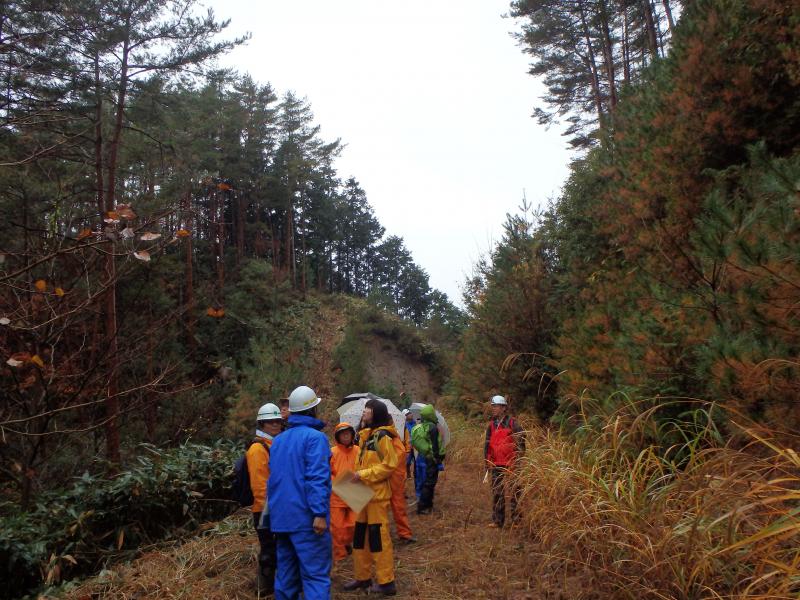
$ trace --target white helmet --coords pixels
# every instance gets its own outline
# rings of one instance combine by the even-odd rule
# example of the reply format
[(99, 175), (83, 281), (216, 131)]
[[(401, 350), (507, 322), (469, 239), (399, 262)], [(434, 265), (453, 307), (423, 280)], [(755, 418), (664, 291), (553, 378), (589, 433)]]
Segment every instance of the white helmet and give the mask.
[(507, 402), (505, 398), (500, 395), (496, 395), (491, 398), (490, 403), (492, 405), (498, 405), (507, 406)]
[(259, 410), (257, 416), (257, 421), (261, 421), (280, 420), (281, 416), (279, 407), (272, 403), (267, 403), (262, 406)]
[(315, 392), (310, 388), (306, 386), (299, 386), (292, 391), (289, 397), (289, 412), (301, 412), (312, 408), (321, 402), (321, 398), (317, 397)]
[(403, 415), (405, 415), (407, 416), (411, 411), (407, 408), (406, 408), (402, 410)]

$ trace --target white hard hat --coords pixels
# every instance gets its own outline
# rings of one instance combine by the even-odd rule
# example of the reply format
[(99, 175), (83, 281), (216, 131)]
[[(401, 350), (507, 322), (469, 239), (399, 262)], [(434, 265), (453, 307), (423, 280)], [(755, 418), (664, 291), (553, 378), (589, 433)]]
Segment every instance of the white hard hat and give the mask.
[(279, 407), (272, 403), (267, 403), (262, 406), (259, 410), (257, 416), (257, 421), (281, 420), (281, 416)]
[(292, 391), (289, 397), (289, 412), (301, 412), (309, 409), (319, 404), (321, 400), (312, 389), (306, 386), (299, 386)]
[(490, 401), (491, 405), (498, 405), (507, 406), (507, 402), (505, 398), (500, 395), (496, 395), (492, 397)]
[(406, 408), (402, 410), (403, 415), (408, 415), (410, 412), (411, 411), (407, 408)]

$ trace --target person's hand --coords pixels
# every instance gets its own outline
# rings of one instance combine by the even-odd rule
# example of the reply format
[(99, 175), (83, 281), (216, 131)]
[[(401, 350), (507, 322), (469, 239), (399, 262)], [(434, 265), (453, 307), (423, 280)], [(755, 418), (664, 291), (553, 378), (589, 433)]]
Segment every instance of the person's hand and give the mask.
[(358, 471), (354, 472), (352, 477), (350, 481), (354, 483), (362, 481), (361, 480), (361, 478), (358, 472), (356, 472)]
[(322, 535), (326, 531), (327, 527), (326, 519), (323, 517), (315, 517), (312, 524), (312, 528), (315, 534)]

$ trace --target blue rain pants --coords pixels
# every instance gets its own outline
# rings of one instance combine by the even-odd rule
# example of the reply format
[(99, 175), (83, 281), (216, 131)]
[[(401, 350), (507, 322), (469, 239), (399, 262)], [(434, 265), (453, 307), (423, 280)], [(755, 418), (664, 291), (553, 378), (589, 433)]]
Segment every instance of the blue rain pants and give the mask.
[(317, 535), (311, 530), (277, 533), (277, 558), (278, 566), (275, 583), (275, 600), (299, 600), (302, 591), (304, 600), (330, 600), (331, 589), (330, 574), (332, 566), (332, 542), (330, 530), (326, 530), (322, 535)]

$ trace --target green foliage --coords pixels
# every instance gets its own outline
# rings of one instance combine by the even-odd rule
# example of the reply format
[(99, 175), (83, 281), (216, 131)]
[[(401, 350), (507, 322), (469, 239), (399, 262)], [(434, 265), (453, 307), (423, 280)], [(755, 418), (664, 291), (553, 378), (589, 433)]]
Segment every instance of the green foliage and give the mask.
[(220, 442), (212, 446), (187, 444), (171, 450), (162, 450), (150, 445), (138, 446), (136, 459), (114, 478), (84, 473), (69, 489), (41, 494), (31, 511), (24, 512), (9, 504), (0, 505), (0, 575), (6, 584), (0, 592), (1, 598), (12, 598), (32, 592), (45, 583), (50, 584), (93, 571), (105, 562), (129, 555), (142, 545), (194, 530), (204, 521), (221, 518), (237, 507), (229, 500), (232, 465), (243, 449), (227, 442)]

